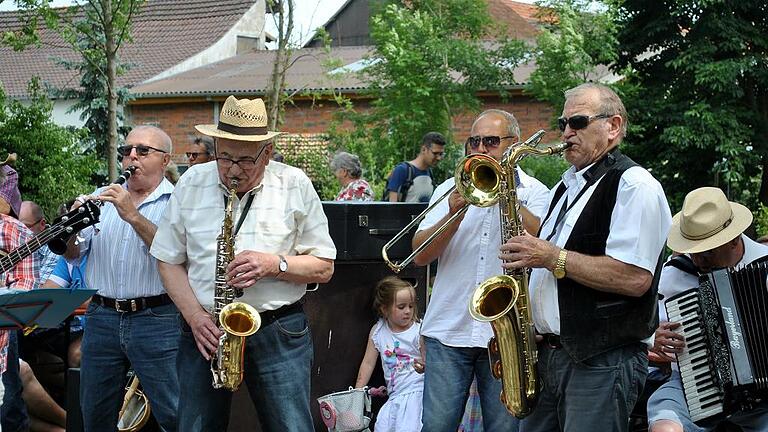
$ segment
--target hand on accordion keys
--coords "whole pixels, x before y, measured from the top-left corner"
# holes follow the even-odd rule
[[[655,333],[653,348],[650,349],[649,360],[657,362],[669,362],[676,361],[674,354],[683,352],[685,347],[685,340],[683,336],[673,330],[680,327],[680,323],[675,322],[661,321]]]

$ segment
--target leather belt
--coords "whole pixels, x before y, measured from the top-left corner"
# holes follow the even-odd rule
[[[261,320],[261,327],[265,327],[280,318],[286,316],[303,311],[303,301],[298,301],[292,304],[283,306],[274,310],[264,311],[259,313]],[[182,320],[181,326],[183,331],[187,332],[191,332],[191,328],[186,320]]]
[[[559,349],[563,347],[561,340],[560,335],[549,333],[545,334],[540,334],[544,339],[540,342],[552,349]]]
[[[277,309],[268,311],[264,311],[259,313],[261,320],[261,325],[265,326],[273,322],[282,317],[303,311],[302,302],[298,301],[292,304],[283,306]]]
[[[114,299],[94,294],[92,297],[92,301],[97,304],[117,311],[123,313],[138,312],[148,308],[156,307],[171,304],[172,301],[168,294],[163,294],[155,296],[129,299]]]

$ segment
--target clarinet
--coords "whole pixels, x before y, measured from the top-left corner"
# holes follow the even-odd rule
[[[83,213],[87,212],[93,215],[91,219],[95,218],[91,225],[97,223],[100,212],[99,207],[103,206],[103,202],[96,198],[82,202],[81,206],[56,219],[53,223],[65,222],[70,219],[77,217]],[[58,255],[63,255],[66,251],[68,241],[75,232],[75,230],[72,226],[68,226],[59,235],[53,238],[47,243],[50,251]],[[126,169],[112,184],[123,185],[137,169],[134,165],[130,165]]]

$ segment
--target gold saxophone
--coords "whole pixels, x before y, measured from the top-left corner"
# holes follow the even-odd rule
[[[237,193],[238,181],[234,178],[230,184],[222,229],[217,239],[217,248],[215,280],[214,306],[213,311],[214,319],[223,333],[220,337],[216,353],[212,356],[210,366],[213,377],[213,388],[225,388],[231,391],[236,391],[243,379],[243,368],[245,341],[245,337],[250,336],[258,330],[261,324],[259,313],[250,305],[246,303],[233,301],[242,295],[242,290],[229,285],[226,280],[227,268],[235,255],[235,243],[233,225],[233,211]]]
[[[476,288],[470,300],[469,311],[473,318],[479,321],[490,322],[495,336],[489,341],[488,352],[492,373],[496,379],[502,380],[501,402],[511,414],[518,418],[524,418],[533,410],[538,395],[537,354],[535,331],[528,300],[528,273],[526,268],[514,270],[505,270],[503,275],[489,278]],[[523,235],[524,231],[517,196],[516,166],[528,154],[549,155],[560,153],[568,147],[566,143],[544,149],[535,148],[545,131],[539,131],[522,144],[507,151],[499,166],[499,202],[502,244],[514,236]]]

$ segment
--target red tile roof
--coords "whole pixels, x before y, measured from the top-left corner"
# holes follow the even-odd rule
[[[120,51],[121,61],[132,65],[131,69],[119,79],[119,84],[130,86],[146,80],[204,50],[216,42],[255,4],[256,0],[148,0],[135,17],[132,32],[133,41],[125,44]],[[79,75],[54,63],[54,58],[63,58],[69,60],[78,60],[79,56],[69,48],[59,35],[49,29],[41,29],[41,47],[32,47],[18,53],[5,46],[0,45],[0,83],[10,97],[25,97],[28,79],[39,75],[43,81],[59,88],[79,86]],[[0,30],[12,30],[19,28],[18,12],[0,12]]]
[[[165,78],[141,84],[130,90],[136,98],[200,96],[253,95],[263,95],[270,84],[270,77],[276,51],[253,51]],[[372,48],[363,46],[361,47],[334,47],[329,54],[322,48],[305,48],[294,51],[293,59],[294,63],[286,75],[286,90],[290,92],[306,90],[321,90],[333,88],[344,91],[364,89],[366,85],[356,74],[350,73],[327,74],[323,63],[330,59],[340,60],[341,65],[347,65],[361,60]]]

